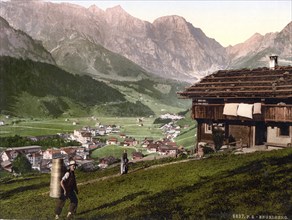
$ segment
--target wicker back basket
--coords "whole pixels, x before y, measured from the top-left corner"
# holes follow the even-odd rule
[[[65,168],[64,163],[62,158],[56,158],[58,159],[53,159],[52,162],[51,178],[50,185],[50,197],[55,198],[59,198],[61,195],[61,187],[60,182]]]

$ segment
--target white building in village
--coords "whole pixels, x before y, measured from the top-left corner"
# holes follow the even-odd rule
[[[41,146],[27,146],[23,147],[7,148],[1,155],[1,160],[4,161],[12,161],[16,158],[19,153],[30,154],[36,153],[40,151],[41,150]]]
[[[168,119],[175,120],[179,120],[185,117],[173,114],[166,113],[166,114],[160,116],[161,119]]]

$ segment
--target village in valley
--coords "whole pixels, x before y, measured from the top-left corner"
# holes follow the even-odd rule
[[[179,146],[174,142],[174,138],[180,134],[182,128],[175,122],[185,117],[173,114],[165,114],[160,116],[161,119],[168,119],[168,123],[162,125],[160,129],[164,138],[160,139],[155,139],[151,137],[145,137],[138,139],[130,136],[125,133],[121,132],[121,125],[114,124],[110,125],[101,124],[96,117],[92,116],[91,120],[96,121],[95,127],[85,126],[80,129],[76,129],[72,133],[64,134],[59,133],[55,135],[32,136],[27,138],[33,141],[37,141],[42,139],[58,137],[62,138],[66,141],[75,141],[81,144],[78,146],[69,146],[65,147],[59,146],[55,146],[45,149],[37,145],[17,147],[12,146],[1,150],[0,155],[1,166],[3,170],[14,173],[12,164],[14,159],[20,154],[24,154],[31,164],[32,168],[33,169],[43,173],[50,173],[52,166],[52,160],[58,158],[63,158],[65,165],[69,165],[69,160],[75,160],[80,168],[86,171],[91,171],[105,168],[113,164],[117,164],[120,160],[120,159],[110,154],[101,158],[92,158],[90,153],[96,150],[111,145],[121,149],[132,149],[129,153],[129,157],[132,162],[162,158],[163,157],[177,157],[178,155],[187,154],[188,152],[183,146]],[[137,118],[137,125],[142,128],[143,124],[144,118]],[[65,119],[66,122],[74,125],[78,125],[78,122]],[[3,126],[6,124],[2,121]]]
[[[160,116],[156,127],[160,134],[159,138],[146,135],[139,129],[152,129],[153,121],[145,127],[145,118],[136,118],[134,132],[128,133],[123,124],[109,124],[102,123],[94,116],[88,118],[95,126],[81,126],[70,133],[61,133],[45,136],[34,136],[26,137],[32,141],[36,141],[50,137],[57,137],[69,142],[79,143],[73,146],[51,146],[45,149],[40,146],[8,146],[0,151],[1,168],[13,173],[13,160],[20,154],[24,154],[29,161],[33,169],[45,173],[50,172],[52,165],[52,159],[62,158],[67,166],[70,160],[74,159],[82,170],[94,170],[107,167],[113,164],[118,164],[123,150],[128,150],[128,156],[132,162],[157,159],[164,157],[175,157],[192,154],[197,157],[201,158],[210,151],[215,152],[225,151],[235,153],[246,153],[261,150],[270,150],[291,147],[291,131],[290,126],[291,116],[289,112],[291,108],[290,99],[286,98],[291,92],[291,85],[289,85],[291,67],[278,67],[277,62],[278,56],[270,56],[270,68],[265,68],[219,71],[206,77],[196,84],[179,93],[181,97],[193,99],[191,114],[192,119],[195,119],[197,128],[190,146],[196,151],[191,152],[190,147],[175,143],[175,139],[184,131],[188,130],[190,124],[183,125],[178,122],[185,116],[167,113]],[[254,91],[252,84],[255,79],[267,80],[261,82],[262,90]],[[96,152],[100,149],[104,149],[110,146],[114,146],[115,150],[109,150],[106,155],[99,156]],[[75,126],[80,125],[78,121],[66,118],[65,122]],[[242,78],[247,80],[246,90],[242,91]],[[6,126],[4,121],[0,122],[1,127]],[[222,78],[231,81],[227,84]],[[191,122],[191,117],[185,120]],[[117,148],[120,155],[116,153]]]
[[[214,220],[249,220],[292,219],[292,0],[247,1],[177,1],[41,0],[0,0],[0,219],[44,219],[161,220],[201,219]]]

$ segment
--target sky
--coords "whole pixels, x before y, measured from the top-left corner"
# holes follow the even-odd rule
[[[247,0],[243,1],[239,0],[190,0],[185,1],[177,0],[129,0],[117,1],[109,0],[105,1],[99,0],[46,0],[56,3],[66,2],[76,4],[86,7],[95,5],[104,10],[119,5],[127,12],[131,15],[142,20],[151,22],[160,17],[170,15],[178,15],[183,17],[195,27],[201,29],[208,37],[213,38],[220,43],[224,47],[244,42],[249,38],[256,33],[264,34],[272,32],[280,32],[292,19],[292,0]]]

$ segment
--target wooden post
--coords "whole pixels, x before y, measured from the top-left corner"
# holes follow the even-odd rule
[[[290,133],[290,138],[291,136],[290,141],[290,145],[292,148],[292,126],[289,127]]]
[[[201,140],[201,132],[202,122],[198,120],[197,121],[197,144],[196,142],[195,152],[193,153],[197,153],[198,151],[198,145]]]
[[[243,150],[243,146],[242,139],[240,137],[239,146],[241,150]]]

